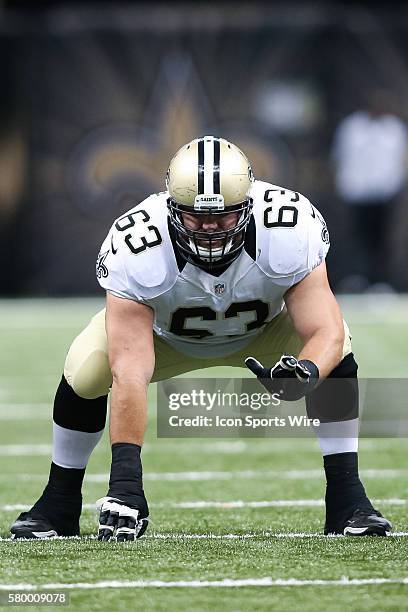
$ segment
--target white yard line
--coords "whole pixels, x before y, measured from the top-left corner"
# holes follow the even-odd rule
[[[166,439],[160,442],[161,449],[165,451],[171,450],[171,452],[184,453],[190,451],[206,453],[231,454],[237,454],[247,450],[247,446],[246,442],[239,440],[235,441],[203,442],[198,440],[194,443],[182,441],[178,440],[177,442],[169,443]],[[0,444],[0,455],[5,456],[38,455],[50,455],[52,450],[51,444]],[[145,450],[157,445],[157,441],[155,444],[145,443],[144,448]],[[101,448],[98,446],[96,451]]]
[[[226,509],[249,508],[289,507],[323,507],[325,503],[323,499],[299,499],[297,500],[274,500],[252,501],[245,501],[239,500],[223,502],[217,501],[196,501],[172,503],[162,503],[156,504],[156,507],[165,508],[167,507],[183,509],[192,509],[215,508]],[[404,499],[391,498],[389,499],[376,499],[372,500],[375,504],[402,505],[406,505],[408,500]]]
[[[253,539],[262,537],[283,539],[290,538],[306,539],[315,538],[334,539],[343,538],[346,536],[340,535],[333,535],[327,536],[322,533],[287,532],[286,532],[259,532],[261,533],[227,534],[201,534],[165,533],[153,533],[142,537],[149,539],[166,540],[230,540]],[[396,532],[391,534],[387,537],[408,537],[408,532]]]
[[[0,404],[0,421],[10,421],[31,420],[35,419],[36,421],[43,420],[51,421],[52,417],[52,403],[39,403],[35,404],[23,403],[9,403],[5,402]]]
[[[37,330],[42,329],[51,331],[55,329],[70,330],[79,331],[89,322],[86,318],[77,318],[67,319],[62,321],[56,320],[15,321],[9,320],[5,322],[0,321],[0,329],[7,332],[17,330],[17,331],[24,330]]]
[[[229,534],[193,534],[171,533],[167,534],[157,533],[150,534],[142,537],[160,540],[182,540],[186,539],[199,540],[228,540],[253,539],[263,537],[283,539],[288,538],[297,538],[301,539],[314,538],[334,539],[343,538],[346,536],[340,535],[331,535],[327,536],[322,533],[285,532],[280,532],[276,533],[272,532],[259,532],[261,533]],[[391,534],[387,537],[408,537],[408,532],[396,532]]]
[[[4,410],[24,410],[29,408],[34,410],[39,409],[49,408],[53,405],[51,402],[47,403],[38,402],[37,404],[32,402],[28,403],[0,402],[0,416]]]
[[[149,533],[143,536],[143,540],[173,540],[177,541],[192,540],[242,540],[262,538],[293,539],[312,539],[316,538],[337,540],[346,537],[342,535],[325,535],[321,533],[289,532],[274,532],[262,531],[257,533],[253,532],[240,534],[231,533],[227,534],[179,533]],[[84,536],[61,536],[52,540],[64,540],[89,541],[98,539],[96,535],[88,535]],[[33,540],[28,539],[12,540],[11,537],[3,538],[0,537],[0,542],[13,542],[13,544],[23,544],[33,542]],[[408,532],[393,532],[386,537],[408,537]]]
[[[0,590],[7,591],[15,590],[34,591],[38,590],[91,589],[116,588],[217,588],[244,587],[291,587],[314,586],[353,586],[395,584],[408,584],[408,577],[394,578],[374,578],[354,579],[343,575],[341,578],[332,580],[316,579],[303,580],[294,578],[284,579],[275,579],[271,577],[238,579],[225,578],[221,580],[214,580],[164,581],[160,580],[110,581],[67,583],[51,583],[35,584],[29,583],[7,584],[0,585]]]
[[[309,470],[274,470],[264,471],[260,470],[228,471],[202,471],[180,472],[153,472],[144,474],[144,480],[149,481],[210,481],[217,480],[228,481],[232,479],[254,479],[258,478],[285,479],[318,479],[323,478],[324,474],[323,469],[313,469]],[[400,469],[373,469],[369,470],[361,470],[361,475],[366,478],[400,478],[408,475],[408,470]],[[85,477],[88,482],[106,482],[110,479],[108,474],[90,474]]]
[[[243,440],[219,441],[180,439],[174,441],[164,438],[143,444],[145,449],[157,449],[159,444],[161,450],[179,454],[189,452],[216,454],[240,454],[245,451],[254,454],[260,454],[271,451],[278,452],[291,451],[317,453],[317,441],[313,438],[296,439],[291,438],[271,440],[259,439],[248,442]],[[7,455],[11,456],[47,454],[51,452],[51,444],[0,444],[0,455]],[[381,450],[385,446],[381,443],[387,439],[361,439],[359,445],[361,451]],[[402,442],[394,438],[392,442]],[[50,451],[44,452],[45,447]],[[51,410],[48,417],[51,418]],[[99,445],[96,450],[100,449]]]
[[[166,452],[170,452],[179,454],[189,452],[216,454],[239,454],[245,451],[254,454],[261,454],[273,450],[277,452],[292,451],[295,449],[297,451],[317,453],[317,442],[313,438],[301,439],[290,438],[292,439],[263,440],[263,439],[256,440],[256,444],[246,442],[245,440],[221,441],[211,441],[180,439],[173,441],[166,439],[157,440],[151,443],[148,442],[144,444],[144,449],[156,448],[160,444],[160,449]],[[49,447],[51,453],[51,445],[39,444],[0,444],[0,455],[8,455],[10,456],[48,454],[43,450]],[[362,439],[360,442],[360,449],[365,451],[382,449],[381,440],[376,441],[369,439]]]
[[[0,456],[40,456],[51,456],[52,448],[52,444],[10,444],[6,445],[0,445]]]
[[[150,503],[149,505],[154,508],[185,509],[202,509],[211,508],[228,509],[251,508],[288,507],[322,507],[325,503],[323,499],[294,499],[292,500],[273,500],[251,501],[236,500],[232,501],[204,501],[204,500],[180,502],[170,502]],[[408,504],[408,500],[399,498],[389,498],[385,499],[372,499],[373,503],[394,506],[404,506]],[[9,504],[1,506],[1,510],[5,512],[28,510],[30,506],[25,504]],[[95,504],[83,504],[83,510],[95,510]]]
[[[144,475],[144,481],[156,481],[163,482],[168,481],[172,482],[177,481],[228,481],[232,479],[246,480],[263,479],[267,478],[285,480],[322,479],[324,475],[323,469],[311,469],[309,470],[254,470],[232,471],[200,471],[178,472],[149,472]],[[408,476],[408,470],[402,469],[367,469],[360,472],[364,478],[399,478]],[[0,481],[44,481],[49,477],[45,474],[38,474],[20,473],[18,474],[0,474]],[[97,483],[109,481],[109,473],[101,473],[99,474],[87,474],[85,478],[87,482]]]

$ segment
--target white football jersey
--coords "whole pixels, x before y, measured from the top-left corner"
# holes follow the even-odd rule
[[[150,306],[155,312],[154,331],[175,349],[187,355],[205,358],[228,355],[242,349],[282,310],[284,293],[293,285],[301,280],[323,261],[329,248],[329,239],[326,225],[321,215],[303,195],[262,181],[254,181],[250,194],[253,199],[253,214],[246,233],[245,245],[238,258],[221,273],[210,273],[184,260],[176,247],[174,230],[169,221],[167,210],[167,191],[152,195],[116,220],[102,246],[97,263],[97,278],[102,287],[116,296],[141,302]]]

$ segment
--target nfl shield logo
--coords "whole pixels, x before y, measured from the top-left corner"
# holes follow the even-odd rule
[[[223,282],[222,282],[214,285],[214,291],[216,295],[221,295],[225,292],[226,286],[227,285]]]

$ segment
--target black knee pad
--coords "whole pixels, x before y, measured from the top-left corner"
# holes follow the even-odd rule
[[[61,381],[57,390],[54,402],[53,419],[56,424],[67,429],[91,433],[101,431],[105,425],[107,409],[107,395],[102,396],[94,399],[85,399],[77,395],[67,382],[63,375]]]
[[[357,378],[358,365],[354,357],[353,353],[349,353],[348,355],[344,357],[342,361],[333,369],[327,378],[329,379],[336,378]]]
[[[354,358],[353,353],[350,353],[336,366],[325,380],[310,394],[306,398],[306,407],[309,418],[318,419],[322,422],[334,422],[351,420],[357,418],[359,414],[359,399],[357,374],[358,366]]]

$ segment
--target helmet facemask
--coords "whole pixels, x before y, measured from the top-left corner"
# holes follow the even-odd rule
[[[205,268],[212,269],[220,268],[234,261],[239,255],[244,245],[246,231],[251,215],[253,203],[251,197],[241,203],[224,208],[222,196],[217,196],[218,202],[222,201],[222,205],[206,205],[205,196],[197,196],[201,201],[193,207],[178,203],[172,198],[168,198],[168,208],[173,226],[176,231],[177,245],[183,257],[195,265]],[[191,229],[185,226],[182,214],[183,212],[196,217],[204,216],[217,217],[234,212],[238,215],[236,224],[231,228],[223,230],[209,231]],[[213,195],[207,199],[215,199]]]

